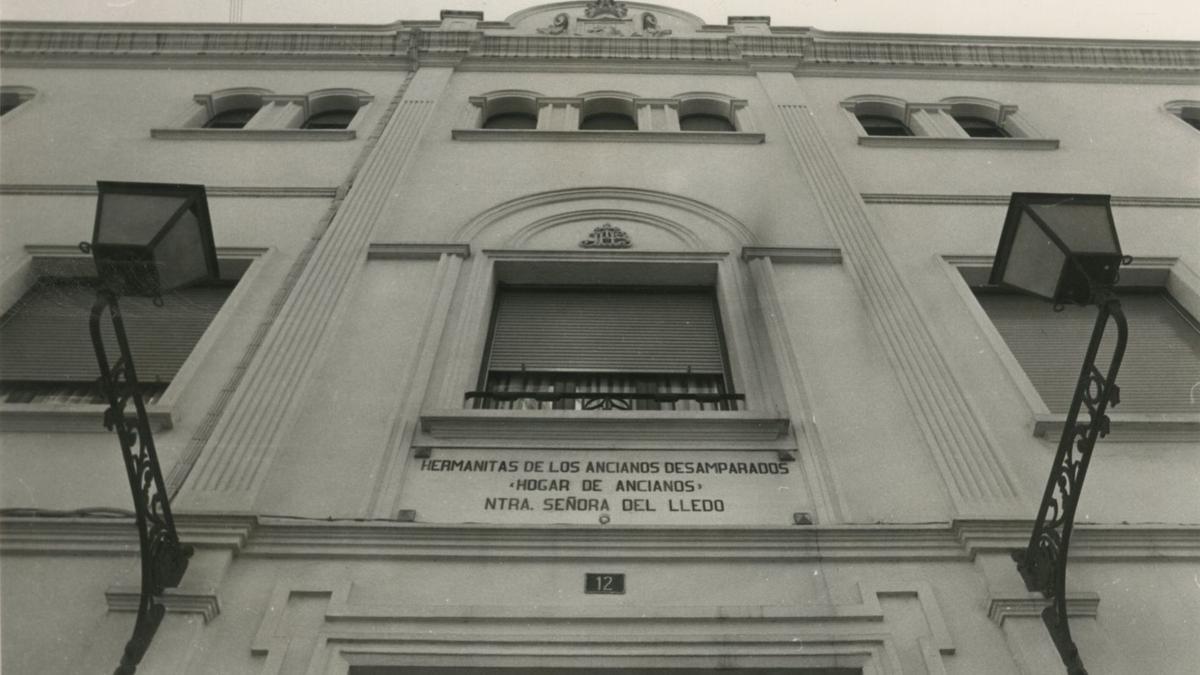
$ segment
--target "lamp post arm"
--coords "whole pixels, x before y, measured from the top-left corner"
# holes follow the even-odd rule
[[[134,366],[116,293],[103,288],[98,291],[90,316],[89,327],[100,373],[100,386],[108,407],[104,414],[104,426],[117,433],[134,502],[141,557],[141,589],[137,617],[133,634],[127,643],[116,675],[134,674],[165,614],[165,609],[159,600],[165,588],[177,586],[186,570],[193,548],[179,542],[153,440],[150,423]],[[109,362],[100,327],[102,315],[108,309],[120,354],[116,362]],[[132,399],[136,418],[126,417],[126,407]]]
[[[1096,440],[1109,432],[1108,406],[1119,404],[1119,387],[1114,383],[1126,348],[1128,333],[1127,322],[1118,299],[1107,292],[1098,299],[1099,311],[1092,335],[1030,539],[1026,549],[1014,552],[1013,557],[1028,590],[1041,592],[1051,603],[1042,612],[1043,619],[1070,675],[1087,675],[1069,630],[1065,584],[1069,545],[1077,506]],[[1107,370],[1103,372],[1094,364],[1110,318],[1117,328],[1117,341]],[[1079,414],[1085,407],[1089,417],[1088,423],[1078,423]]]

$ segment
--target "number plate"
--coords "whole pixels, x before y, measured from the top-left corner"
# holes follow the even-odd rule
[[[585,573],[585,593],[592,594],[625,594],[625,577],[624,573]]]

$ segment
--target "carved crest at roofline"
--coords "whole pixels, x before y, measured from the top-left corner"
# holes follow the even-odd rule
[[[590,1],[556,3],[514,14],[509,20],[518,31],[554,36],[583,37],[628,37],[657,38],[675,35],[694,35],[703,24],[697,17],[666,7],[633,2],[623,2],[616,0],[591,0]]]

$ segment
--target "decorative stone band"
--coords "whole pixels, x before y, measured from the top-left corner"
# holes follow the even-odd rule
[[[803,70],[883,68],[950,68],[980,72],[1002,69],[1009,71],[1053,70],[1061,73],[1089,73],[1110,77],[1125,73],[1193,76],[1200,68],[1200,47],[1197,43],[977,37],[932,38],[881,34],[869,36],[824,32],[806,28],[770,28],[773,34],[729,35],[723,26],[704,27],[694,36],[573,37],[566,35],[508,35],[505,23],[486,23],[486,30],[431,30],[425,22],[409,22],[352,30],[304,27],[293,30],[265,30],[244,26],[224,28],[205,26],[186,31],[124,24],[103,24],[93,29],[65,23],[7,24],[0,28],[0,54],[11,63],[72,60],[93,66],[111,60],[141,58],[165,67],[178,60],[259,62],[264,59],[322,67],[395,68],[397,62],[451,56],[477,63],[499,60],[579,61],[592,60],[728,63],[777,61]]]

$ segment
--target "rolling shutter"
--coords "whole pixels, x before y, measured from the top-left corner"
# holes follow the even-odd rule
[[[1122,293],[1120,297],[1129,325],[1129,337],[1125,356],[1117,378],[1121,391],[1121,403],[1112,411],[1122,413],[1175,413],[1200,412],[1200,388],[1192,390],[1200,381],[1200,334],[1194,322],[1161,291],[1150,293]],[[1057,414],[1068,411],[1097,314],[1097,308],[1068,305],[1060,312],[1053,312],[1051,305],[1035,298],[1009,294],[980,293],[977,298],[1048,407]],[[1116,339],[1115,326],[1109,326],[1096,361],[1102,371],[1106,370]]]
[[[93,381],[99,377],[88,326],[90,310],[95,298],[94,287],[84,281],[52,279],[39,281],[0,320],[0,381],[52,382]],[[171,381],[231,292],[232,287],[195,287],[176,291],[164,296],[163,307],[155,307],[148,298],[121,298],[120,304],[139,380],[145,383]],[[110,360],[115,360],[120,355],[107,312],[100,321]]]
[[[488,366],[489,371],[526,371],[653,373],[724,373],[724,360],[714,296],[710,290],[657,289],[644,291],[518,289],[502,288],[498,291]]]

